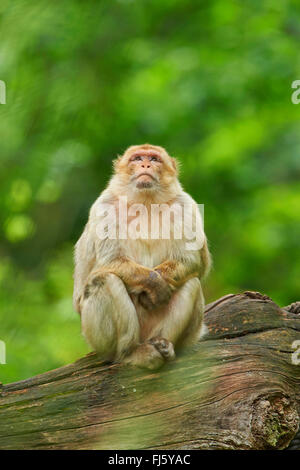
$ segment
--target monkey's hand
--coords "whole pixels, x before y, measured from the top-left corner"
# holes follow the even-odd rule
[[[158,273],[165,281],[171,288],[173,291],[179,288],[189,280],[195,277],[199,277],[199,268],[196,266],[189,266],[179,262],[171,261],[167,261],[154,268],[154,271]]]
[[[144,278],[141,283],[140,288],[140,292],[138,296],[138,300],[143,307],[148,310],[152,310],[160,306],[169,302],[173,291],[172,287],[166,282],[160,274],[154,271],[150,271],[148,277]]]
[[[112,273],[118,276],[124,282],[129,294],[137,295],[139,301],[142,306],[148,310],[152,310],[164,304],[168,303],[175,288],[158,272],[153,269],[148,268],[138,264],[131,260],[126,258],[119,258],[104,268],[106,272]]]

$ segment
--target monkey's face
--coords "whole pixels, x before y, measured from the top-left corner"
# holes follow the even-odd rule
[[[138,150],[130,156],[128,163],[128,167],[130,171],[131,175],[131,180],[138,189],[150,189],[159,182],[163,163],[160,155],[158,152],[149,150]]]
[[[157,190],[161,187],[166,187],[176,179],[176,168],[175,161],[166,152],[163,148],[149,145],[143,145],[131,147],[125,152],[124,156],[119,159],[116,166],[116,172],[127,180],[128,185],[138,190]]]

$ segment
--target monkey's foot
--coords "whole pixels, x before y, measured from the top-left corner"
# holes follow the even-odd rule
[[[124,363],[132,365],[137,367],[146,369],[151,370],[156,370],[163,366],[165,360],[162,355],[155,346],[148,342],[149,343],[144,343],[140,345],[128,356],[124,359]]]
[[[165,360],[170,361],[174,360],[176,356],[175,357],[175,353],[174,348],[172,343],[166,339],[158,336],[157,336],[150,339],[149,342],[151,344],[156,348]]]

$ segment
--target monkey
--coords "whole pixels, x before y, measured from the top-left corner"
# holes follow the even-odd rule
[[[151,370],[159,369],[164,363],[175,359],[175,352],[195,343],[205,334],[206,328],[203,321],[204,299],[201,283],[211,269],[211,257],[203,227],[198,230],[201,234],[199,243],[187,250],[187,243],[191,238],[191,230],[179,237],[174,234],[178,228],[183,208],[190,207],[190,213],[186,220],[193,223],[202,219],[197,205],[190,195],[183,190],[178,177],[179,169],[178,161],[169,155],[163,147],[148,144],[131,146],[113,162],[113,174],[107,186],[91,207],[87,224],[75,247],[75,260],[73,301],[75,310],[80,314],[82,333],[89,345],[106,361],[120,362]],[[158,232],[154,238],[150,229],[150,212],[154,207],[158,213],[156,220]],[[170,233],[168,237],[163,237],[162,232],[164,228],[163,218],[169,210]],[[130,230],[134,234],[130,237],[126,231]],[[188,224],[184,220],[183,229]],[[112,225],[116,229],[109,232]],[[103,209],[112,208],[113,212]]]

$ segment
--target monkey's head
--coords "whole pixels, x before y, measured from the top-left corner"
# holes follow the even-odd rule
[[[115,176],[122,185],[127,187],[127,192],[133,191],[136,197],[138,193],[154,199],[155,194],[170,192],[174,191],[174,186],[178,187],[177,172],[177,163],[175,159],[169,156],[164,148],[147,144],[129,147],[124,154],[115,161]]]

